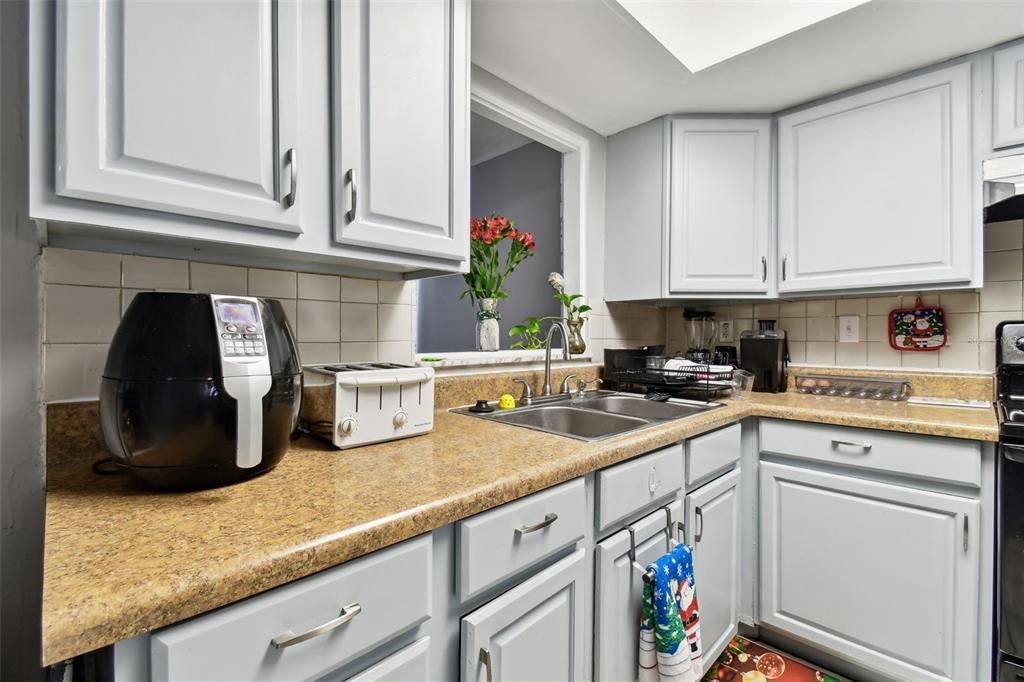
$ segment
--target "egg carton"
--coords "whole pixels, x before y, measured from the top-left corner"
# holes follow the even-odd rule
[[[884,378],[828,376],[808,374],[797,374],[795,380],[796,389],[799,393],[837,397],[898,401],[907,400],[911,391],[911,384],[909,380]]]

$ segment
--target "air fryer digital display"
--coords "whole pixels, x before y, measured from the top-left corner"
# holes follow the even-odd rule
[[[254,326],[259,324],[255,307],[252,303],[236,301],[227,301],[221,300],[216,303],[219,317],[222,323],[238,325],[243,327],[249,325]]]

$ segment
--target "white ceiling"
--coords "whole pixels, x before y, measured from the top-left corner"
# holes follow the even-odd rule
[[[521,134],[492,121],[477,114],[471,114],[470,147],[471,165],[475,165],[492,159],[531,143],[533,140]]]
[[[692,74],[614,0],[474,0],[472,14],[472,59],[477,65],[605,136],[667,113],[770,113],[986,47],[1024,35],[1024,3],[1020,0],[874,0],[702,71]]]
[[[680,0],[653,2],[649,0],[617,0],[622,7],[691,72],[697,72],[848,10],[869,0],[814,0],[799,2],[788,0],[722,0],[711,2],[704,0]]]

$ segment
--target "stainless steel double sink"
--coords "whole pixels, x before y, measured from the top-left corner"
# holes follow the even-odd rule
[[[475,413],[466,408],[458,408],[453,412],[585,441],[596,441],[670,421],[689,417],[722,407],[723,403],[673,399],[663,402],[649,400],[639,395],[609,391],[592,391],[580,400],[571,395],[561,395],[536,399],[533,405],[504,410],[498,409],[489,413]]]

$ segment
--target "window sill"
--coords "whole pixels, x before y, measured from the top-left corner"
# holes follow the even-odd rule
[[[544,361],[545,350],[501,350],[493,352],[422,353],[416,355],[415,364],[422,366],[429,366],[439,370],[458,369],[489,368],[505,365],[535,365]],[[592,354],[587,350],[582,354],[572,356],[570,363],[592,363]],[[561,364],[567,363],[562,358],[561,349],[552,349],[552,361]]]

